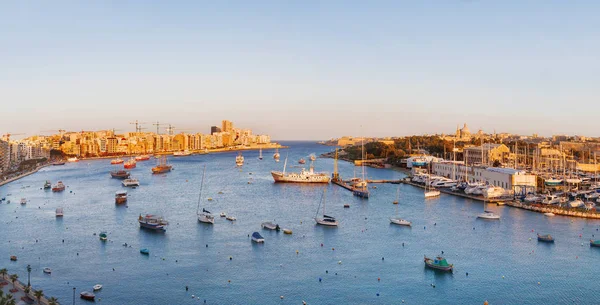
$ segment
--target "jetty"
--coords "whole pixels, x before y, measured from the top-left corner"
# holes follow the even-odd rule
[[[552,213],[556,215],[568,216],[586,218],[596,219],[600,219],[600,213],[592,210],[576,209],[572,209],[559,207],[540,204],[529,204],[516,201],[506,202],[506,205],[513,207],[527,210],[542,213]]]

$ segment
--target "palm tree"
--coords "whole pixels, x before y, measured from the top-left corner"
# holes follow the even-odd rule
[[[8,272],[6,268],[2,268],[1,270],[0,268],[0,275],[2,279],[3,281]]]
[[[12,274],[10,277],[10,279],[13,284],[13,288],[16,288],[15,283],[18,279],[19,278],[17,274]]]
[[[53,297],[52,296],[49,300],[48,298],[48,304],[51,305],[58,305],[58,301],[57,298]]]
[[[42,290],[35,290],[34,293],[35,298],[38,300],[38,304],[40,304],[41,300],[41,299],[44,295],[44,294]]]
[[[3,289],[2,291],[0,288],[0,305],[14,305],[17,303],[11,294],[4,295]]]

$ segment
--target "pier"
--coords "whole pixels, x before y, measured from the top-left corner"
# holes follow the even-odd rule
[[[476,196],[465,194],[466,193],[453,192],[449,190],[445,189],[439,189],[439,188],[435,190],[437,190],[444,194],[446,194],[460,197],[473,200],[491,203],[495,203],[504,202],[508,200],[513,200],[513,198],[485,198],[482,196]],[[401,180],[401,184],[402,183],[417,187],[424,189],[426,187],[423,185],[418,184],[405,180]]]
[[[526,204],[516,201],[512,201],[505,203],[509,206],[513,207],[527,210],[540,213],[552,213],[556,215],[577,217],[586,218],[596,219],[600,219],[600,213],[594,211],[590,211],[578,209],[567,209],[559,207],[551,206],[547,206],[539,204]]]

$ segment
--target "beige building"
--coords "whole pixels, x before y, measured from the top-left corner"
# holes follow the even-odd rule
[[[525,171],[508,168],[473,166],[466,166],[460,162],[445,161],[441,162],[432,162],[432,174],[445,177],[459,181],[480,182],[510,190],[521,187],[537,187],[537,176],[529,174]]]
[[[493,165],[495,161],[503,163],[507,162],[510,155],[510,150],[507,146],[503,144],[498,144],[486,143],[482,146],[472,147],[466,147],[463,149],[464,153],[464,157],[468,165]]]

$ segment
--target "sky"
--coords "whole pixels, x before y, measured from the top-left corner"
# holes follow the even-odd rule
[[[522,0],[323,1],[4,1],[0,2],[0,132],[31,135],[61,129],[72,131],[110,129],[134,131],[133,121],[170,123],[178,129],[206,133],[225,118],[242,128],[283,140],[318,140],[344,136],[398,136],[432,133],[453,133],[458,124],[468,123],[470,129],[524,134],[600,136],[600,1]],[[144,124],[150,132],[155,126]]]

